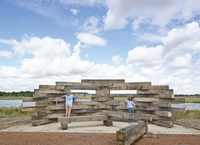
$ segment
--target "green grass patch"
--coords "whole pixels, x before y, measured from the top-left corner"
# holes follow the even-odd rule
[[[23,97],[0,97],[0,100],[22,100]]]
[[[1,114],[0,112],[0,118],[4,118],[19,117],[29,117],[33,115],[35,113],[30,111],[31,112],[22,112],[22,111],[21,107],[12,107],[8,108],[4,107],[1,107],[0,110]]]
[[[185,100],[186,103],[200,103],[200,97],[186,97]]]
[[[200,110],[186,110],[186,112],[184,113],[176,112],[172,112],[172,116],[176,117],[176,119],[200,119]]]
[[[185,98],[185,103],[200,103],[200,97],[188,97],[190,96],[186,97],[184,97],[180,96],[182,97],[174,97],[177,98]]]

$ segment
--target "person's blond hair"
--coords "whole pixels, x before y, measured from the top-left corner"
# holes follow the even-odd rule
[[[67,95],[69,96],[71,94],[71,90],[68,90]]]

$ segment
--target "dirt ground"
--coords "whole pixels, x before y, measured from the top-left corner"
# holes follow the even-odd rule
[[[30,133],[16,132],[0,132],[0,144],[3,145],[55,145],[115,145],[116,143],[116,134],[112,133],[107,134],[103,133],[102,134],[94,133],[42,133],[36,133],[28,132]],[[136,141],[134,145],[200,145],[200,135],[156,135],[156,137],[150,138],[145,138],[143,137]]]
[[[114,133],[89,133],[57,132],[0,132],[0,145],[28,145],[26,144],[33,145],[64,145],[62,144],[71,145],[111,145],[116,144],[116,134]],[[134,145],[200,145],[200,135],[184,135],[170,134],[172,135],[166,134],[155,134],[157,135],[142,137],[136,141]],[[30,123],[30,118],[12,118],[8,119],[0,119],[0,129],[3,129],[12,126],[21,124]],[[178,120],[177,123],[186,125],[187,127],[191,126],[194,128],[199,128],[200,130],[200,120]]]

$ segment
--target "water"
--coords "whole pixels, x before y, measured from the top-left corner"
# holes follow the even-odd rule
[[[21,106],[26,107],[35,106],[35,102],[22,102],[22,100],[0,100],[0,107],[19,107]],[[172,104],[172,107],[182,108],[186,108],[186,110],[200,110],[200,103],[185,103],[181,104]],[[84,101],[89,101],[87,100],[81,100]],[[78,101],[80,101],[79,99]]]
[[[200,103],[185,103],[181,104],[172,104],[172,107],[182,108],[186,108],[186,110],[200,110]]]
[[[22,107],[20,106],[26,107],[35,106],[35,102],[22,102],[22,100],[0,100],[0,107]]]

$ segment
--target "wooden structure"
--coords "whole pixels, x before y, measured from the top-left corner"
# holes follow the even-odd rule
[[[135,123],[128,126],[124,128],[123,128],[116,132],[116,137],[117,145],[129,145],[133,143],[147,132],[148,128],[148,124],[147,121],[142,121],[140,120],[136,122]]]
[[[54,85],[39,85],[39,89],[34,89],[34,96],[31,98],[23,98],[23,102],[35,102],[35,107],[30,109],[35,111],[35,113],[32,117],[32,124],[35,126],[53,122],[57,122],[59,117],[64,117],[65,111],[65,100],[61,96],[66,94],[69,89],[73,91],[74,90],[91,90],[95,92],[94,94],[90,94],[84,93],[78,94],[79,98],[91,98],[91,101],[74,101],[72,112],[71,116],[85,116],[102,115],[102,112],[108,111],[109,115],[113,115],[113,120],[123,121],[127,121],[127,112],[126,103],[123,101],[115,101],[115,98],[120,97],[124,97],[124,101],[128,97],[132,97],[136,104],[135,113],[132,117],[136,120],[148,120],[155,124],[164,126],[168,127],[172,127],[175,120],[175,118],[171,116],[171,112],[184,112],[185,110],[183,109],[171,107],[171,103],[184,103],[186,99],[180,98],[174,98],[173,91],[168,85],[152,85],[151,82],[127,82],[123,79],[112,80],[106,79],[103,80],[99,79],[82,79],[81,82],[58,82]],[[116,93],[112,93],[113,90],[118,90],[125,91],[136,90],[135,94],[126,93],[128,94]],[[29,109],[24,108],[23,111],[28,111]]]
[[[103,115],[97,115],[93,116],[82,116],[66,117],[60,117],[58,118],[58,122],[62,123],[61,124],[61,128],[64,130],[66,130],[68,128],[68,124],[72,122],[76,122],[91,121],[103,121],[104,125],[108,126],[112,126],[113,124],[112,118],[111,116]]]

